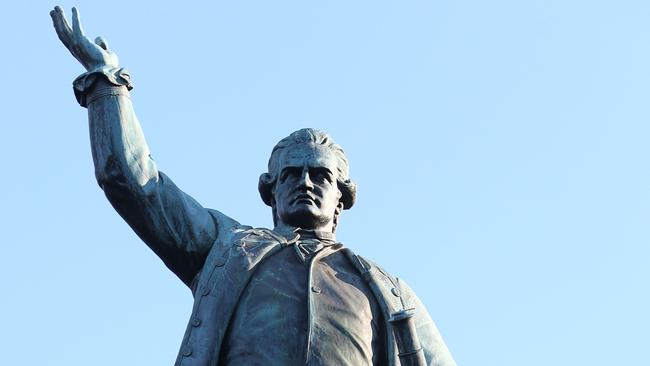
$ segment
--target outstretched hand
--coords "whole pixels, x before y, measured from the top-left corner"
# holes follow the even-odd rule
[[[120,65],[116,54],[108,50],[107,42],[101,37],[97,37],[93,43],[90,39],[85,36],[80,22],[78,10],[74,7],[72,9],[72,29],[70,26],[61,7],[57,6],[50,13],[56,31],[59,38],[77,60],[89,71],[97,69],[105,66],[116,67]]]

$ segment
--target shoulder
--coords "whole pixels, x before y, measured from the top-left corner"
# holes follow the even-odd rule
[[[233,230],[238,227],[244,227],[239,222],[217,210],[213,209],[206,209],[215,222],[219,230],[229,231]]]
[[[249,244],[265,242],[287,243],[286,239],[272,230],[267,228],[255,228],[251,226],[241,224],[236,220],[228,216],[217,210],[212,209],[208,209],[208,211],[214,221],[218,231],[217,237],[215,242],[216,246],[226,250],[233,245],[239,243],[248,242]]]
[[[236,240],[244,236],[253,229],[251,226],[241,224],[236,220],[215,209],[207,209],[208,212],[212,218],[217,229],[217,236],[215,242],[215,246],[229,246]]]

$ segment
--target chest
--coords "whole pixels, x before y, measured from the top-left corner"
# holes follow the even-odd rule
[[[282,360],[284,364],[321,364],[326,359],[328,364],[338,359],[343,365],[353,360],[352,364],[370,365],[380,352],[384,336],[380,310],[369,288],[344,255],[327,249],[308,261],[300,261],[291,248],[285,248],[270,257],[256,268],[254,274],[243,292],[228,329],[222,354],[223,364],[265,364]]]

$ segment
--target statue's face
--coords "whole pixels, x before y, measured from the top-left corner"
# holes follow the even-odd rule
[[[336,156],[326,148],[312,144],[300,144],[287,149],[280,158],[279,171],[273,193],[275,204],[276,213],[279,223],[310,230],[332,231],[335,212],[341,196],[337,183],[338,175]]]

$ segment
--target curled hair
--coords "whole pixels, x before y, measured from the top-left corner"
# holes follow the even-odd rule
[[[282,152],[296,145],[303,144],[310,144],[319,145],[330,150],[337,157],[337,166],[338,174],[337,185],[341,193],[340,204],[344,210],[352,207],[356,198],[356,184],[349,179],[349,165],[344,151],[327,133],[309,128],[305,128],[294,132],[277,143],[273,149],[268,164],[268,172],[261,174],[258,185],[258,189],[262,199],[268,206],[274,207],[273,196],[273,189],[276,183],[281,167],[279,165]]]

